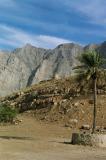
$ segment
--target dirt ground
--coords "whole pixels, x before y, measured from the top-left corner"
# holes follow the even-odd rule
[[[0,126],[0,160],[106,160],[106,149],[104,148],[96,148],[72,145],[63,143],[65,142],[69,142],[71,139],[71,135],[72,131],[68,128],[66,128],[61,124],[51,124],[38,121],[31,117],[26,117],[25,115],[20,117],[23,121],[18,125],[14,125],[8,126],[10,125],[4,126]]]

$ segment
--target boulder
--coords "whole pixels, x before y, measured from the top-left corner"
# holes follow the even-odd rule
[[[86,124],[85,124],[83,125],[82,125],[80,129],[86,130],[90,130],[90,125]]]
[[[99,147],[106,147],[106,134],[94,134],[80,133],[73,133],[72,136],[72,144],[83,145],[87,145]]]

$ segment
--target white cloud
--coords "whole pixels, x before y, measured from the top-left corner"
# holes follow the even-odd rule
[[[69,43],[73,42],[76,43],[76,42],[62,38],[48,35],[37,35],[31,34],[19,29],[5,25],[6,24],[0,24],[0,42],[1,50],[3,45],[5,49],[6,48],[14,48],[21,47],[27,44],[28,43],[29,43],[37,47],[46,48],[54,48],[58,45],[64,43]],[[94,30],[92,31],[88,29],[84,29],[80,31],[76,28],[74,28],[76,32],[76,34],[79,34],[79,32],[83,32],[84,35],[96,35],[101,36],[106,38],[106,31],[104,30]]]
[[[47,35],[34,35],[21,30],[17,29],[13,27],[8,26],[3,24],[0,24],[0,36],[1,34],[0,43],[1,47],[2,45],[9,46],[13,48],[22,46],[26,44],[27,43],[29,43],[35,46],[40,47],[49,48],[53,48],[57,46],[58,44],[65,43],[70,43],[71,41],[57,37],[55,37]]]
[[[36,37],[37,41],[37,43],[38,41],[41,46],[45,46],[47,48],[53,48],[58,45],[64,43],[71,43],[71,41],[64,39],[56,37],[45,35],[40,35]]]
[[[65,3],[65,4],[67,7],[68,8],[72,8],[76,10],[74,11],[80,12],[82,15],[87,17],[90,21],[90,22],[95,23],[102,25],[102,23],[105,24],[106,22],[106,0],[84,0],[74,1],[66,0]]]

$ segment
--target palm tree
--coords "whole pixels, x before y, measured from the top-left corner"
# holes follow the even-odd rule
[[[104,58],[100,55],[101,54],[93,50],[89,51],[87,51],[81,54],[78,58],[79,62],[83,65],[75,67],[75,70],[76,68],[78,72],[78,76],[85,78],[86,76],[86,80],[88,80],[92,79],[93,84],[93,88],[94,92],[93,91],[94,98],[93,96],[94,100],[94,105],[93,118],[93,122],[92,133],[95,133],[96,127],[96,114],[97,98],[97,78],[98,74],[101,70],[103,67],[103,66],[106,62]]]

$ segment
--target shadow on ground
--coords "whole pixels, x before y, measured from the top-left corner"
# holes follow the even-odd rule
[[[12,140],[10,139],[19,140],[35,140],[33,138],[29,137],[23,137],[11,136],[0,136],[0,139],[5,139]]]

